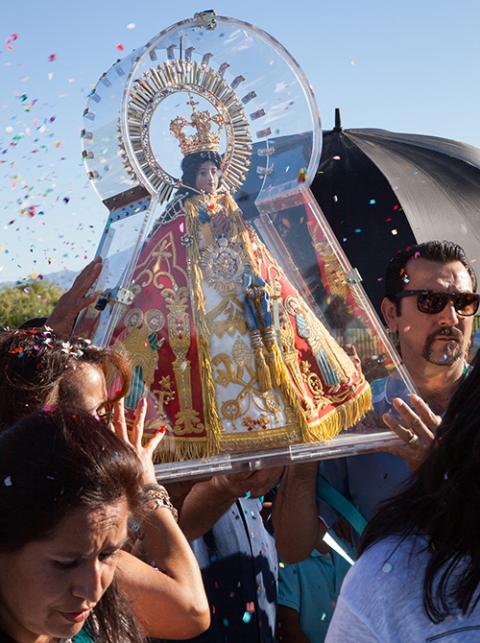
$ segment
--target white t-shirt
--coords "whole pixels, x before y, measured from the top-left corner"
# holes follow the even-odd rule
[[[391,537],[374,545],[364,553],[350,570],[345,578],[337,604],[326,638],[326,643],[415,643],[426,642],[453,643],[480,642],[480,604],[476,605],[473,613],[464,616],[460,611],[452,614],[439,624],[431,622],[423,608],[423,586],[425,569],[429,556],[426,540],[412,537],[402,540]]]

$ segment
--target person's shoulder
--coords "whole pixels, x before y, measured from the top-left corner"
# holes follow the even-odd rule
[[[423,538],[390,536],[377,542],[365,550],[348,573],[342,590],[349,594],[355,593],[364,594],[365,582],[369,584],[375,594],[384,594],[386,586],[392,583],[402,592],[402,586],[401,578],[409,573],[412,555],[422,557],[426,549],[426,543]],[[414,567],[418,572],[417,562]],[[372,599],[370,594],[368,600]]]
[[[364,637],[336,639],[331,638],[326,640],[365,641],[389,641],[394,642],[418,640],[418,631],[427,631],[428,621],[423,613],[422,592],[422,581],[424,577],[424,567],[428,557],[426,553],[426,542],[424,538],[415,536],[391,536],[379,541],[364,551],[348,573],[343,583],[337,607],[341,609],[335,623],[336,631],[344,633],[354,625],[365,629]],[[415,558],[416,553],[421,558]]]
[[[377,576],[381,570],[384,562],[391,556],[398,544],[397,538],[389,537],[375,543],[363,552],[349,572],[344,586],[351,591],[355,589],[357,577],[368,578]]]

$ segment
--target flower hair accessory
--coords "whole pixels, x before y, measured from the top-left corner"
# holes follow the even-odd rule
[[[43,346],[50,350],[59,349],[61,352],[78,359],[83,357],[85,350],[91,346],[91,341],[87,339],[79,338],[68,340],[57,338],[52,329],[46,326],[36,328],[16,329],[8,327],[1,328],[0,333],[7,333],[19,340],[25,337],[26,345],[22,346],[20,340],[17,345],[7,352],[22,359],[25,355],[25,350],[32,349],[37,353],[41,351]],[[29,338],[35,338],[35,342],[31,348]]]

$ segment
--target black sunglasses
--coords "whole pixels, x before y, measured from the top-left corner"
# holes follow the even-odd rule
[[[452,302],[456,312],[462,316],[471,316],[475,314],[479,307],[480,299],[480,295],[476,293],[460,293],[440,292],[428,290],[404,290],[395,295],[396,299],[413,296],[417,296],[417,309],[421,312],[428,314],[437,314],[443,310],[450,301]]]

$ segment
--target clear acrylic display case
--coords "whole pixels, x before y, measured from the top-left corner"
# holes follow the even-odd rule
[[[89,177],[109,213],[98,251],[105,261],[96,289],[102,292],[97,302],[81,314],[74,332],[129,354],[132,364],[132,384],[126,403],[130,421],[141,395],[148,399],[147,433],[164,426],[167,432],[157,452],[159,476],[166,480],[353,454],[395,442],[376,412],[392,393],[403,396],[414,388],[363,290],[359,273],[351,267],[309,189],[321,155],[321,124],[313,92],[299,65],[274,38],[252,25],[208,11],[164,30],[143,48],[116,62],[101,78],[89,97],[82,134],[83,152]],[[181,160],[192,151],[202,151],[202,142],[222,158],[219,187],[207,195],[182,177]],[[368,410],[372,394],[375,410]]]

